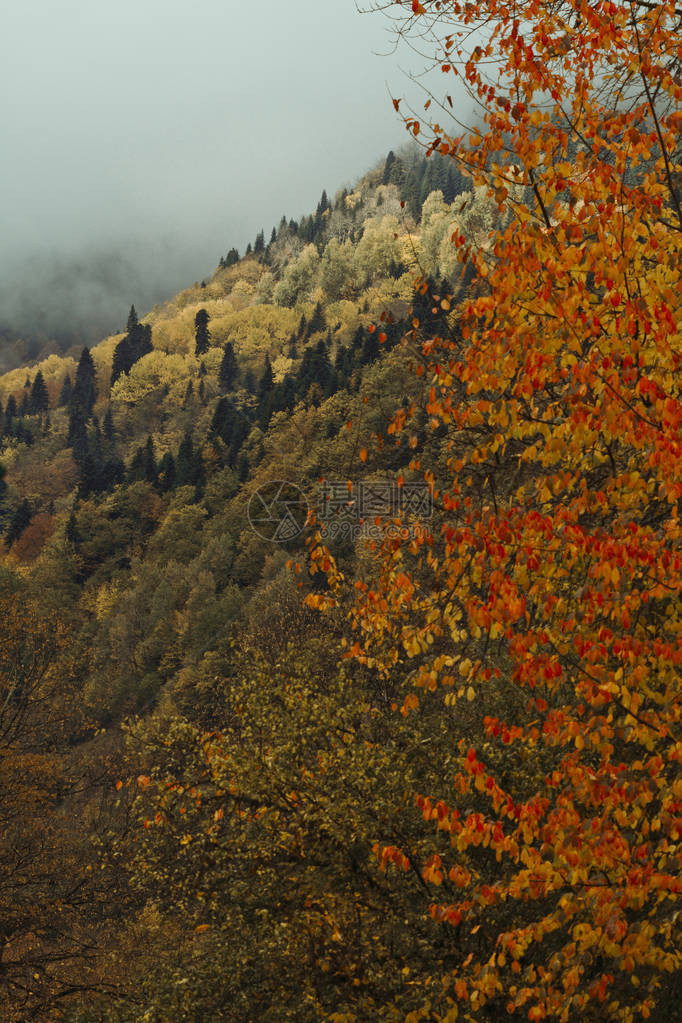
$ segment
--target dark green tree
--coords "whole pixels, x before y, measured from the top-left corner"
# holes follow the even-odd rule
[[[162,493],[167,493],[175,486],[176,480],[176,471],[175,460],[171,452],[166,452],[160,462],[158,476],[158,486]]]
[[[225,346],[224,352],[219,371],[218,379],[220,390],[229,391],[233,390],[236,381],[238,369],[237,361],[234,352],[233,346],[231,342],[227,342]]]
[[[325,330],[326,325],[326,319],[322,305],[319,301],[316,305],[308,325],[308,335]]]
[[[156,484],[158,477],[158,472],[152,436],[148,436],[144,451],[144,478],[148,483]]]
[[[175,464],[176,472],[176,478],[178,486],[192,485],[196,483],[197,475],[197,459],[195,455],[191,434],[186,433],[179,447],[177,459]]]
[[[31,508],[27,499],[24,498],[12,516],[5,538],[5,544],[8,549],[23,533],[30,523],[31,519]]]
[[[38,370],[31,389],[30,402],[31,411],[35,414],[42,414],[48,412],[49,400],[49,396],[42,372]]]
[[[90,419],[96,398],[96,387],[95,380],[96,376],[94,362],[89,349],[85,347],[82,351],[76,373],[76,378],[70,403],[78,402],[82,408],[85,415],[86,421]]]
[[[388,154],[385,163],[382,179],[382,183],[385,185],[391,181],[391,172],[396,160],[395,153],[391,150]]]
[[[133,304],[128,317],[127,326],[127,333],[115,348],[113,356],[111,382],[112,386],[123,373],[128,374],[133,365],[145,355],[153,350],[151,331],[151,325],[140,324]]]
[[[146,476],[145,468],[146,468],[145,450],[141,447],[137,447],[126,472],[127,483],[139,482],[145,480]]]
[[[259,403],[263,403],[272,390],[274,385],[274,377],[270,360],[269,355],[266,353],[264,369],[258,384],[258,390],[257,395]]]
[[[4,428],[3,432],[8,436],[12,434],[13,426],[13,421],[17,415],[17,409],[16,400],[13,394],[10,393],[4,415]]]
[[[111,407],[109,407],[105,415],[103,423],[103,431],[105,439],[109,442],[113,444],[115,434],[112,411]]]
[[[205,354],[208,350],[210,346],[210,334],[208,328],[209,319],[210,319],[208,312],[203,308],[196,313],[194,324],[195,324],[195,355],[198,356]]]
[[[57,403],[58,407],[64,407],[68,405],[72,394],[72,385],[70,376],[68,373],[64,379]]]

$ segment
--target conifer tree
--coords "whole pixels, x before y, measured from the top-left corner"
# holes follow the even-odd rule
[[[128,483],[143,481],[146,476],[146,463],[145,452],[143,448],[138,446],[128,467],[126,475]]]
[[[385,163],[382,179],[382,183],[385,185],[391,181],[391,172],[396,160],[393,150],[388,153]]]
[[[234,388],[236,380],[238,368],[233,346],[231,342],[227,342],[225,346],[224,352],[219,371],[218,379],[221,390],[230,391]]]
[[[89,349],[84,347],[78,364],[71,402],[78,401],[85,415],[86,421],[90,418],[96,400],[95,371],[94,362]]]
[[[321,331],[325,329],[326,323],[325,314],[321,303],[319,301],[316,305],[308,325],[308,335]]]
[[[31,509],[28,500],[24,499],[17,508],[11,519],[5,538],[5,544],[8,549],[23,533],[30,523],[31,519]]]
[[[274,383],[274,378],[270,359],[268,354],[266,354],[264,369],[258,384],[258,396],[259,402],[263,402],[273,389]]]
[[[72,394],[72,385],[70,375],[66,373],[62,386],[57,403],[58,407],[64,407],[68,405]]]
[[[146,481],[155,484],[158,478],[158,474],[153,441],[152,437],[148,435],[144,451],[144,477]]]
[[[176,471],[175,460],[171,452],[166,452],[160,462],[158,474],[158,486],[162,493],[166,493],[172,489],[176,482]]]
[[[194,324],[195,324],[195,355],[198,356],[205,354],[208,350],[210,346],[210,336],[208,328],[209,319],[210,319],[208,312],[203,308],[196,313]]]
[[[103,431],[105,439],[111,443],[114,439],[115,434],[114,430],[113,417],[111,407],[109,407],[105,415],[103,423]]]
[[[4,415],[4,433],[7,435],[11,435],[13,427],[13,421],[17,415],[17,411],[16,400],[13,394],[10,394],[7,403]]]
[[[35,414],[42,414],[47,412],[49,404],[49,396],[42,372],[38,370],[31,389],[30,402],[31,411]]]
[[[176,478],[178,486],[194,485],[197,481],[197,460],[195,456],[192,439],[190,434],[186,433],[180,445],[175,466],[176,470]]]
[[[112,363],[111,385],[113,386],[118,379],[123,373],[128,374],[133,365],[145,355],[153,350],[151,331],[151,325],[140,324],[134,307],[132,305],[127,322],[127,333],[115,348]]]

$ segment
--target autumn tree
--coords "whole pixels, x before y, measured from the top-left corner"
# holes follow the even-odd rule
[[[397,412],[388,434],[416,449],[410,472],[422,473],[438,509],[433,521],[401,519],[405,531],[387,530],[372,579],[357,580],[353,655],[388,679],[410,672],[401,712],[417,717],[439,697],[445,717],[470,704],[479,710],[471,732],[459,741],[459,765],[436,788],[414,795],[426,827],[422,843],[377,843],[376,854],[387,875],[418,868],[428,892],[424,912],[459,935],[459,956],[449,968],[413,979],[424,987],[421,1019],[492,1018],[579,1020],[670,1019],[679,1009],[682,838],[680,740],[682,418],[680,391],[682,196],[680,190],[681,13],[674,3],[614,2],[505,5],[492,0],[469,4],[416,1],[397,21],[401,35],[434,43],[434,63],[444,74],[461,76],[485,111],[485,124],[464,138],[442,118],[426,128],[415,112],[405,116],[410,133],[463,169],[498,205],[498,231],[472,245],[456,229],[451,240],[464,266],[473,262],[477,279],[459,310],[447,290],[419,285],[441,322],[414,323],[415,367],[431,386],[424,411],[445,445],[444,461],[428,466],[409,408]],[[333,591],[343,592],[343,580],[328,551],[318,544],[311,564],[324,570]],[[328,607],[335,596],[319,594],[311,602]],[[504,690],[508,709],[494,709]]]

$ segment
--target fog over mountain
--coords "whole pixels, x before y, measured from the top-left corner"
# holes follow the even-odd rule
[[[358,176],[405,138],[388,93],[400,94],[406,83],[382,17],[360,16],[351,0],[299,0],[292,6],[269,0],[247,5],[217,0],[203,0],[194,9],[179,0],[121,0],[116,5],[73,0],[57,7],[46,0],[16,6],[4,11],[0,87],[7,101],[0,114],[5,156],[0,169],[0,329],[5,337],[56,338],[60,344],[91,342],[122,324],[132,301],[142,311],[209,273],[232,245],[242,250],[261,228],[268,232],[284,216],[297,217],[314,209],[323,187],[331,193]],[[4,362],[15,360],[5,342]]]

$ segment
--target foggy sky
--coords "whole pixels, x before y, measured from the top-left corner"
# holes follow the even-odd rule
[[[295,218],[314,209],[323,187],[331,193],[355,179],[407,137],[388,96],[405,90],[404,57],[376,55],[391,50],[391,40],[381,15],[359,15],[352,0],[196,0],[193,7],[184,0],[37,0],[4,6],[0,24],[0,133],[4,144],[0,170],[0,323],[23,329],[71,330],[81,323],[103,333],[123,324],[131,301],[141,310],[210,273],[233,244],[242,250],[262,227],[268,233],[284,214]]]

